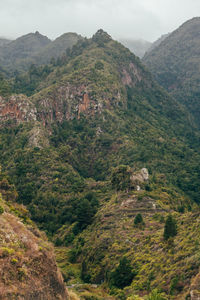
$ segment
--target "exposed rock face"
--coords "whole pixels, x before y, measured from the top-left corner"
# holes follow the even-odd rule
[[[148,181],[149,177],[149,174],[147,169],[146,168],[142,168],[139,172],[135,173],[130,177],[132,184],[139,183],[145,183],[143,182]]]
[[[79,104],[78,117],[79,118],[80,118],[80,114],[86,112],[88,109],[90,104],[90,100],[88,94],[84,94],[83,97],[83,102]]]
[[[123,76],[122,77],[122,83],[126,86],[133,87],[137,84],[136,83],[141,81],[142,80],[142,76],[141,72],[137,67],[136,65],[135,65],[131,62],[128,67],[129,68],[124,68],[122,71]]]
[[[43,148],[49,146],[49,141],[47,136],[47,132],[44,129],[39,122],[37,122],[32,129],[29,134],[29,141],[28,143],[29,147],[34,147]]]
[[[0,299],[27,299],[25,300],[34,299],[48,300],[61,299],[68,299],[68,294],[61,275],[57,268],[54,257],[51,245],[46,241],[39,231],[31,227],[30,230],[16,217],[5,211],[0,217],[1,228],[0,233]]]
[[[104,108],[111,109],[111,102],[113,101],[112,105],[117,105],[121,100],[121,94],[117,91],[112,100],[107,98],[103,94],[100,99],[96,99],[90,95],[90,88],[84,84],[80,85],[73,85],[67,82],[66,81],[65,85],[56,86],[53,92],[48,95],[46,94],[46,90],[44,96],[42,92],[33,96],[30,100],[36,105],[37,111],[37,120],[42,122],[44,126],[48,125],[54,121],[61,122],[65,120],[71,120],[75,118],[80,119],[81,114],[93,116],[96,113],[101,113]]]
[[[6,100],[0,97],[0,122],[9,120],[13,120],[17,123],[27,121],[37,120],[46,126],[54,122],[61,122],[65,120],[71,120],[75,118],[80,119],[82,114],[93,117],[96,113],[100,113],[104,110],[111,110],[115,108],[127,108],[127,86],[131,88],[136,87],[145,77],[143,69],[135,57],[126,49],[121,45],[116,42],[112,41],[111,37],[103,30],[99,30],[90,41],[98,50],[93,60],[89,58],[88,63],[89,67],[85,66],[86,58],[84,52],[80,55],[80,61],[77,66],[79,72],[74,72],[73,64],[77,63],[73,57],[70,63],[66,65],[69,69],[66,73],[58,72],[58,77],[55,71],[51,73],[49,80],[43,82],[41,86],[41,91],[28,98],[22,95],[14,96]],[[127,59],[121,62],[117,61],[113,63],[110,59],[108,54],[111,48],[117,52],[112,57],[120,57],[120,53],[121,49],[126,52]],[[106,45],[108,52],[102,53],[102,45]],[[102,64],[100,70],[96,65],[96,61]],[[94,55],[90,48],[88,48],[92,56]],[[108,56],[105,60],[103,55]]]
[[[80,118],[80,113],[87,113],[91,106],[94,105],[94,102],[90,100],[89,96],[84,85],[78,86],[74,86],[68,83],[58,87],[48,96],[47,95],[43,96],[43,94],[36,94],[32,99],[33,102],[36,103],[37,111],[37,117],[38,121],[42,121],[43,125],[45,126],[50,123],[54,121],[62,122],[64,120],[68,120],[76,118]]]
[[[26,96],[22,95],[14,95],[7,99],[6,99],[0,96],[0,122],[4,122],[10,120],[15,121],[13,122],[17,123],[25,121],[35,121],[36,119],[36,109],[29,99]]]

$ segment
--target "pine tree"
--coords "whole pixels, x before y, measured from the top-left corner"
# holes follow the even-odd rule
[[[134,224],[136,225],[140,224],[144,224],[143,218],[141,214],[139,214],[141,213],[137,214],[134,220]]]
[[[88,225],[92,223],[92,219],[94,214],[94,210],[91,205],[89,201],[87,199],[83,199],[79,205],[77,209],[77,216],[79,228],[82,229],[86,228],[87,226]]]
[[[177,227],[176,222],[172,216],[170,215],[169,215],[166,220],[164,230],[164,239],[167,240],[171,237],[172,237],[176,236],[177,232]]]

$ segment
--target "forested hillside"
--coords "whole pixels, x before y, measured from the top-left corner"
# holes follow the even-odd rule
[[[186,22],[176,30],[166,37],[162,43],[150,51],[144,56],[143,61],[148,67],[155,77],[158,82],[173,96],[182,104],[184,104],[192,114],[198,126],[199,126],[200,106],[199,101],[200,89],[199,80],[200,58],[200,38],[199,34],[200,18],[196,17]]]
[[[8,77],[12,77],[18,74],[28,70],[32,64],[39,65],[49,63],[51,59],[55,60],[59,57],[65,54],[67,48],[71,48],[79,40],[83,38],[75,33],[66,33],[56,39],[52,41],[47,37],[43,35],[37,31],[34,33],[30,33],[20,37],[15,40],[10,41],[5,39],[0,39],[0,69],[4,70]]]
[[[149,299],[164,299],[171,297],[178,299],[189,296],[192,290],[198,292],[199,253],[199,240],[198,231],[200,195],[199,184],[200,169],[199,164],[199,132],[193,121],[193,117],[187,109],[155,82],[151,74],[137,57],[103,30],[99,30],[91,39],[81,39],[62,56],[46,65],[31,67],[27,73],[17,75],[11,79],[1,78],[0,117],[0,162],[8,180],[16,186],[17,197],[14,201],[26,205],[31,217],[56,245],[57,260],[68,285],[79,282],[101,285],[95,294],[92,284],[80,299],[111,299],[108,294],[117,299],[134,299],[136,295],[143,297],[149,294]],[[81,289],[76,291],[81,296]]]

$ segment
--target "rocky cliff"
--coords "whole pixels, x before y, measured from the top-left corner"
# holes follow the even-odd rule
[[[7,205],[0,194],[0,221],[1,225],[0,234],[0,299],[4,300],[9,299],[43,299],[47,300],[62,299],[68,299],[68,294],[60,272],[57,267],[55,260],[52,246],[47,240],[46,236],[40,232],[32,222],[28,219],[28,211],[23,207],[10,202],[7,199]],[[1,182],[1,192],[10,199],[9,190],[12,188],[4,178]]]

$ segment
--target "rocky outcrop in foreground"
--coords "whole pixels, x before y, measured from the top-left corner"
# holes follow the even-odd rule
[[[60,272],[59,271],[56,264],[53,252],[53,248],[47,241],[44,234],[43,236],[37,228],[32,225],[24,225],[19,218],[10,213],[10,209],[5,205],[2,199],[0,201],[0,266],[0,299],[4,300],[9,299],[39,299],[44,300],[69,299],[67,291]],[[12,211],[19,213],[17,209],[12,207]]]

